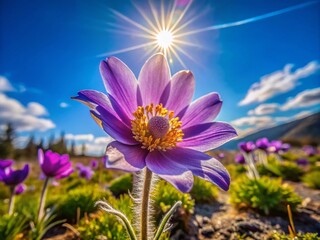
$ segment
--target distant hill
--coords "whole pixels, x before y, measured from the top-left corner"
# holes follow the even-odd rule
[[[236,149],[239,142],[246,141],[255,141],[259,138],[266,137],[270,140],[279,139],[289,143],[293,145],[320,144],[320,113],[317,113],[310,116],[290,122],[258,131],[239,139],[230,142],[222,146],[220,149],[226,149],[231,150]]]

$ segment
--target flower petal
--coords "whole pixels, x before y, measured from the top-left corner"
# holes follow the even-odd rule
[[[191,170],[193,174],[213,183],[222,189],[226,191],[229,189],[230,181],[230,176],[228,172],[224,166],[217,160],[213,158],[209,159],[211,160],[203,161],[191,161],[187,163],[187,167]]]
[[[137,98],[138,84],[136,79],[134,75],[130,69],[119,59],[114,57],[111,57],[105,60],[107,61],[102,61],[100,65],[100,72],[104,82],[106,88],[108,93],[115,99],[124,111],[129,119],[131,118],[133,113],[137,108]]]
[[[109,112],[100,107],[97,107],[96,110],[92,110],[90,111],[92,115],[92,116],[99,125],[103,128],[106,133],[116,140],[122,143],[126,144],[133,145],[137,144],[137,142],[133,137],[131,130],[124,124],[120,121],[113,115]]]
[[[115,169],[119,169],[124,171],[135,172],[140,170],[145,167],[145,160],[147,153],[147,151],[143,149],[139,146],[132,146],[126,145],[116,141],[114,141],[109,144],[106,151],[105,163],[107,168]]]
[[[184,136],[182,142],[178,144],[181,147],[187,148],[191,148],[200,151],[207,151],[218,147],[236,137],[237,133],[233,127],[226,123],[220,122],[213,122],[211,123],[206,123],[200,124],[187,128],[183,130]]]
[[[222,105],[222,102],[219,95],[216,93],[210,93],[198,99],[191,104],[187,109],[183,109],[178,115],[179,116],[181,121],[182,121],[182,128],[186,128],[194,125],[212,121],[213,120],[214,120],[219,113]]]
[[[150,152],[146,158],[146,165],[150,170],[158,175],[162,178],[170,183],[179,190],[183,192],[187,192],[190,191],[193,185],[193,177],[192,172],[183,165],[171,159],[162,152],[156,151],[152,151],[154,152]]]
[[[186,149],[177,147],[177,148],[171,150],[165,151],[164,155],[174,161],[182,165],[191,170],[193,174],[202,178],[215,184],[224,190],[228,190],[230,183],[230,176],[225,168],[219,161],[204,153],[194,150],[190,149]]]
[[[97,105],[100,106],[110,112],[115,113],[111,105],[111,103],[108,97],[108,96],[101,92],[93,90],[83,90],[78,92],[78,96],[74,97],[71,98],[78,101],[79,101],[86,105],[92,109],[94,109]]]
[[[183,109],[190,104],[194,93],[195,85],[195,81],[192,72],[188,71],[180,71],[173,76],[171,80],[171,86],[170,95],[168,100],[166,104],[166,108],[169,110],[172,110],[177,114]]]
[[[140,72],[139,77],[139,88],[141,92],[142,101],[144,106],[148,105],[151,103],[155,104],[159,104],[161,97],[169,82],[170,78],[170,70],[167,62],[165,58],[162,54],[156,54],[149,58],[143,66]]]

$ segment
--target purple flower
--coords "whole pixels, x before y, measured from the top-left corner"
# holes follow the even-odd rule
[[[78,169],[79,175],[79,177],[84,178],[88,180],[90,180],[92,177],[94,173],[94,171],[88,166],[83,166]]]
[[[94,169],[96,169],[98,166],[99,165],[97,160],[93,159],[90,161],[90,166]]]
[[[225,154],[223,153],[219,153],[218,157],[220,158],[218,159],[221,159],[225,158]]]
[[[90,112],[95,121],[115,140],[108,145],[106,153],[106,167],[132,172],[139,171],[145,167],[170,183],[183,192],[189,191],[193,185],[193,175],[199,176],[216,184],[224,190],[229,189],[230,177],[227,171],[221,163],[203,152],[210,150],[221,145],[237,136],[236,131],[229,124],[220,122],[212,122],[219,113],[222,103],[218,93],[211,93],[193,102],[192,101],[195,85],[195,81],[191,71],[180,71],[171,77],[168,63],[162,54],[156,54],[147,61],[142,68],[137,81],[131,70],[117,58],[111,57],[100,63],[100,71],[108,94],[90,90],[81,90],[75,98],[91,108]]]
[[[302,148],[306,155],[310,157],[311,156],[313,156],[317,154],[317,149],[312,146],[308,145],[307,145]]]
[[[252,151],[256,148],[254,143],[251,141],[247,142],[242,142],[238,144],[239,149],[247,153],[253,152]]]
[[[12,165],[14,161],[10,159],[0,159],[0,169],[4,169],[8,167],[12,166]]]
[[[26,189],[26,185],[24,184],[19,184],[19,185],[15,187],[14,193],[15,195],[19,195],[23,193]]]
[[[290,151],[289,150],[291,147],[291,145],[286,143],[283,143],[281,146],[281,151],[284,152]]]
[[[262,139],[258,139],[256,142],[256,147],[259,149],[263,150],[267,150],[269,146],[269,140],[266,138],[260,138]]]
[[[49,150],[44,153],[42,149],[39,149],[38,154],[38,158],[42,171],[46,177],[51,177],[57,179],[68,177],[73,171],[71,163],[69,160],[69,155],[67,154],[60,155],[57,153],[53,152]]]
[[[297,165],[304,166],[309,165],[309,161],[307,159],[301,158],[302,159],[297,159],[296,162]]]
[[[274,153],[278,153],[281,150],[282,146],[282,141],[278,140],[275,140],[271,141],[268,148],[268,152]]]
[[[244,154],[239,153],[235,155],[235,162],[239,164],[245,164],[245,159],[243,155]]]
[[[28,175],[29,171],[29,166],[30,165],[26,164],[23,169],[19,170],[14,170],[10,167],[5,168],[7,169],[1,170],[0,168],[0,181],[3,181],[6,185],[11,186],[15,186],[21,183],[25,180]]]

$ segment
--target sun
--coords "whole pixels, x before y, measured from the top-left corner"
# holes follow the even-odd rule
[[[171,44],[172,46],[173,40],[173,35],[170,31],[166,30],[163,30],[159,32],[156,37],[157,43],[159,47],[165,49],[170,48]]]

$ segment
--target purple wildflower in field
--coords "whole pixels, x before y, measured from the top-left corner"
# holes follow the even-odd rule
[[[171,77],[168,64],[163,54],[156,54],[147,61],[142,68],[137,81],[131,70],[121,61],[113,56],[100,63],[100,71],[108,94],[92,90],[81,90],[74,99],[79,100],[91,108],[90,113],[97,123],[115,140],[108,145],[106,153],[106,167],[132,172],[140,171],[146,167],[151,171],[170,183],[183,192],[190,191],[193,185],[193,175],[196,175],[214,183],[226,191],[229,187],[230,177],[227,171],[221,163],[203,152],[216,148],[237,136],[236,131],[229,124],[221,122],[212,122],[218,114],[222,105],[222,101],[217,93],[211,93],[191,103],[195,87],[194,75],[189,71],[180,71]]]
[[[256,145],[257,148],[263,150],[267,151],[266,150],[268,149],[269,145],[269,140],[266,138],[261,138],[257,140],[255,145]]]
[[[310,157],[311,156],[313,156],[317,154],[317,149],[312,146],[308,145],[304,146],[302,149],[305,153],[306,155]]]
[[[239,153],[235,155],[235,162],[238,164],[245,164],[245,159],[243,155],[244,154]]]
[[[98,168],[99,164],[97,160],[96,159],[92,159],[90,162],[90,166],[94,169]]]
[[[15,195],[19,195],[23,193],[26,189],[26,185],[24,184],[20,184],[16,186],[14,192]]]
[[[17,185],[22,183],[27,177],[29,173],[29,166],[30,165],[26,164],[23,169],[18,170],[14,170],[10,167],[8,167],[3,170],[0,169],[0,181],[4,182],[7,185],[11,187],[17,186]]]
[[[84,178],[88,180],[89,180],[93,177],[94,173],[94,172],[91,167],[87,166],[80,166],[78,169],[79,176],[80,178]]]
[[[43,174],[47,177],[58,179],[64,178],[69,176],[73,171],[71,162],[69,160],[69,155],[67,154],[60,155],[57,153],[53,152],[49,150],[44,153],[42,149],[39,149],[38,154],[38,158]]]
[[[283,143],[281,146],[281,150],[283,153],[289,151],[291,147],[291,145],[287,143]]]
[[[307,159],[301,158],[296,160],[296,164],[301,166],[305,166],[309,165],[309,161]]]
[[[0,169],[4,169],[11,166],[12,165],[14,161],[10,159],[0,159]]]
[[[271,141],[268,148],[268,152],[273,153],[277,153],[281,150],[282,146],[282,141],[278,140],[275,140]]]
[[[242,142],[238,144],[239,149],[243,151],[244,152],[249,153],[253,151],[253,149],[254,151],[256,147],[255,144],[251,141],[247,142]]]

